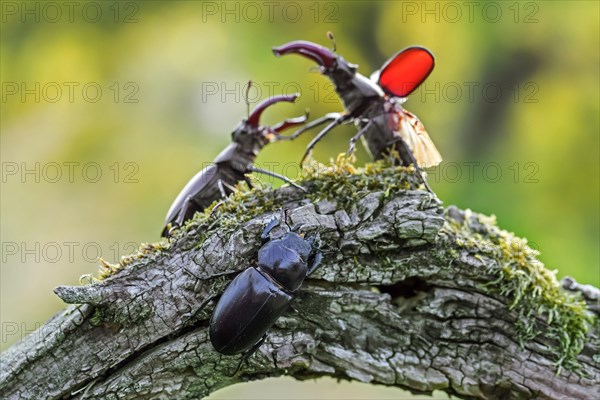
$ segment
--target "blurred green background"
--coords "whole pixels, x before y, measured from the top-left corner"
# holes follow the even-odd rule
[[[325,77],[309,69],[311,62],[294,56],[275,59],[270,48],[291,40],[304,39],[331,46],[325,32],[334,32],[339,52],[367,76],[398,50],[415,43],[429,48],[436,55],[436,68],[425,84],[410,97],[405,107],[420,117],[445,160],[429,172],[429,182],[443,202],[497,216],[500,226],[528,238],[548,268],[599,286],[599,2],[472,2],[466,3],[367,1],[339,2],[146,2],[3,2],[1,32],[1,154],[2,160],[1,235],[2,246],[1,291],[2,350],[27,334],[64,306],[51,290],[59,284],[77,284],[80,275],[97,271],[98,255],[113,263],[140,243],[156,241],[170,203],[188,179],[228,143],[231,130],[246,113],[242,92],[249,78],[257,83],[250,96],[255,102],[270,95],[301,90],[302,96],[298,104],[272,107],[263,118],[269,124],[311,109],[311,118],[342,109]],[[296,383],[273,379],[266,391],[277,398],[411,398],[399,390],[327,381]],[[292,176],[310,134],[295,142],[270,146],[258,157],[258,164]],[[313,154],[323,162],[345,150],[354,128],[346,127],[328,136]],[[226,389],[211,398],[263,398],[263,387],[250,384]],[[361,148],[359,164],[367,160]]]

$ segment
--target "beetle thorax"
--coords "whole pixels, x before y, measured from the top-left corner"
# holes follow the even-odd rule
[[[326,73],[334,83],[335,89],[342,101],[347,112],[352,113],[361,112],[373,98],[379,98],[383,96],[383,92],[378,85],[363,75],[357,72],[357,66],[346,62],[342,57],[338,57],[338,62],[334,68]]]
[[[218,164],[221,163],[227,163],[233,168],[240,171],[245,172],[248,165],[254,162],[258,153],[268,142],[263,133],[264,127],[256,127],[247,123],[246,121],[242,121],[232,133],[232,143],[218,155],[214,162]]]
[[[302,284],[307,273],[307,260],[310,253],[310,245],[304,241],[302,237],[295,233],[288,233],[283,238],[269,241],[259,250],[258,257],[258,267],[269,275],[284,289],[290,292],[296,291]]]
[[[352,82],[356,74],[356,66],[350,64],[340,56],[338,56],[333,67],[330,68],[323,71],[324,74],[330,78],[334,85],[337,93],[342,97],[342,101],[345,101],[345,97],[353,91],[354,87]]]

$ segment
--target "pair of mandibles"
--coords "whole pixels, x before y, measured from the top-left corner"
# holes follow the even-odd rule
[[[261,102],[246,119],[241,121],[232,133],[232,141],[216,158],[213,163],[196,174],[187,184],[172,204],[167,214],[163,236],[168,236],[170,231],[181,226],[197,212],[203,210],[215,201],[225,197],[234,191],[238,182],[244,181],[252,186],[247,173],[256,172],[279,178],[296,187],[304,189],[283,176],[257,167],[254,162],[259,151],[268,143],[296,138],[307,130],[326,124],[328,125],[308,144],[302,164],[315,145],[332,129],[342,124],[354,123],[359,131],[351,138],[348,153],[354,152],[356,141],[362,137],[368,150],[375,160],[385,157],[392,149],[397,155],[401,165],[414,165],[426,188],[431,192],[419,168],[435,166],[442,161],[441,156],[417,117],[403,108],[402,103],[430,74],[434,66],[434,57],[426,48],[415,46],[406,48],[395,55],[368,78],[357,72],[358,66],[350,63],[335,52],[335,47],[331,50],[317,44],[305,41],[294,41],[272,49],[276,56],[298,54],[319,64],[321,72],[332,80],[345,109],[344,113],[331,113],[310,122],[290,135],[281,135],[284,130],[305,124],[307,117],[303,116],[285,120],[274,126],[260,126],[259,121],[262,113],[271,105],[282,102],[294,102],[299,94],[274,96]]]

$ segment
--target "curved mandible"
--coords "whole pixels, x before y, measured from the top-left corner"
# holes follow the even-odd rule
[[[278,134],[288,129],[296,127],[305,124],[308,119],[309,114],[308,109],[304,115],[298,117],[292,118],[287,119],[278,123],[270,129],[277,134]]]
[[[333,67],[336,59],[336,54],[329,49],[315,43],[307,41],[297,40],[299,41],[293,41],[277,47],[273,47],[273,53],[277,56],[289,54],[298,54],[310,59],[317,63],[324,68],[329,69]]]
[[[283,101],[290,102],[295,102],[300,94],[296,93],[291,95],[280,95],[274,96],[264,100],[256,106],[252,113],[248,116],[247,122],[253,126],[258,127],[261,115],[266,109],[272,105]]]

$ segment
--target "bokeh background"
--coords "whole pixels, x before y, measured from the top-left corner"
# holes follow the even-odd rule
[[[444,157],[444,163],[429,171],[429,182],[443,202],[497,216],[500,226],[528,238],[548,268],[599,286],[599,3],[589,1],[449,3],[400,1],[304,2],[210,2],[188,1],[108,2],[6,2],[2,3],[1,42],[1,155],[2,159],[1,238],[2,245],[1,294],[2,350],[27,334],[64,306],[51,291],[58,284],[77,284],[81,275],[96,272],[99,256],[113,263],[143,242],[157,241],[168,205],[190,177],[229,143],[231,129],[247,114],[242,92],[249,78],[257,83],[249,97],[255,102],[269,95],[302,91],[300,102],[273,107],[263,119],[270,124],[311,109],[311,118],[342,109],[326,79],[308,68],[314,65],[298,57],[274,58],[270,47],[300,38],[331,46],[325,32],[334,32],[339,52],[368,75],[398,50],[415,43],[429,48],[436,55],[436,68],[425,84],[410,97],[405,107],[419,116]],[[398,390],[326,380],[298,383],[285,379],[226,388],[210,398],[411,398]],[[295,142],[272,145],[259,155],[258,164],[295,177],[299,171],[296,164],[311,134]],[[323,162],[345,150],[354,128],[348,126],[328,136],[313,154]],[[366,161],[365,151],[359,150],[359,164]]]

